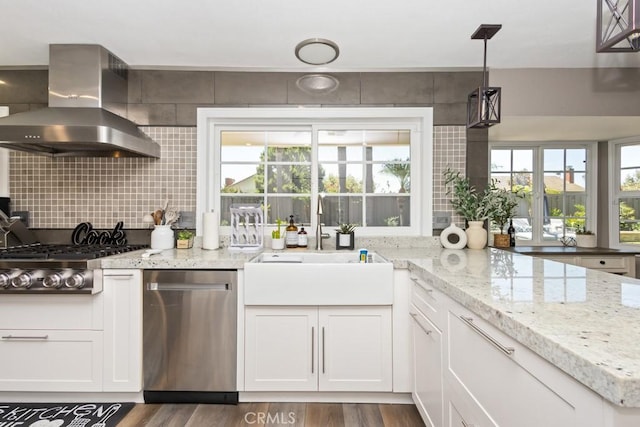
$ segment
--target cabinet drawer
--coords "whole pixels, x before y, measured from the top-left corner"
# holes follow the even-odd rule
[[[11,295],[5,294],[0,297],[0,329],[41,329],[58,330],[62,329],[77,330],[103,330],[103,297],[101,293],[93,295]]]
[[[61,392],[100,391],[102,387],[102,331],[64,331],[42,330],[0,330],[0,352],[5,363],[0,363],[0,391],[42,391]]]
[[[574,407],[551,389],[519,363],[519,355],[525,356],[527,350],[479,318],[462,310],[456,309],[448,313],[449,328],[448,380],[454,392],[472,399],[480,403],[483,409],[498,425],[524,427],[555,426],[559,427],[578,426]],[[515,351],[509,356],[510,348]]]
[[[411,303],[415,306],[417,310],[430,320],[437,327],[442,330],[446,319],[446,314],[443,308],[443,301],[441,301],[441,294],[435,290],[430,282],[412,276],[412,290]]]
[[[611,269],[618,270],[623,270],[627,268],[627,264],[625,261],[625,257],[579,257],[579,263],[582,267],[594,269],[600,269],[607,270]]]

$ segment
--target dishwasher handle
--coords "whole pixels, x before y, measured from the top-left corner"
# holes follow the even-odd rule
[[[145,289],[148,291],[197,291],[201,290],[220,291],[227,291],[231,290],[231,283],[190,283],[148,282],[147,281]]]

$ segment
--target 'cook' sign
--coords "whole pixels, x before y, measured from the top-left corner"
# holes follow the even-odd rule
[[[112,231],[99,231],[94,229],[91,223],[87,222],[79,224],[74,230],[72,234],[72,243],[76,245],[124,245],[127,243],[126,234],[123,230],[123,222],[119,221]]]

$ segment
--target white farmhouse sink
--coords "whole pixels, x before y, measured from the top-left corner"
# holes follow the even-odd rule
[[[375,253],[369,253],[372,263],[359,263],[359,252],[295,253],[290,254],[286,253],[264,253],[244,265],[245,305],[390,305],[393,301],[393,265],[387,260]]]

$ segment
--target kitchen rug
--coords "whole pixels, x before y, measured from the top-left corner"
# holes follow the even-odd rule
[[[134,407],[135,403],[0,403],[0,427],[115,427],[124,416]]]

